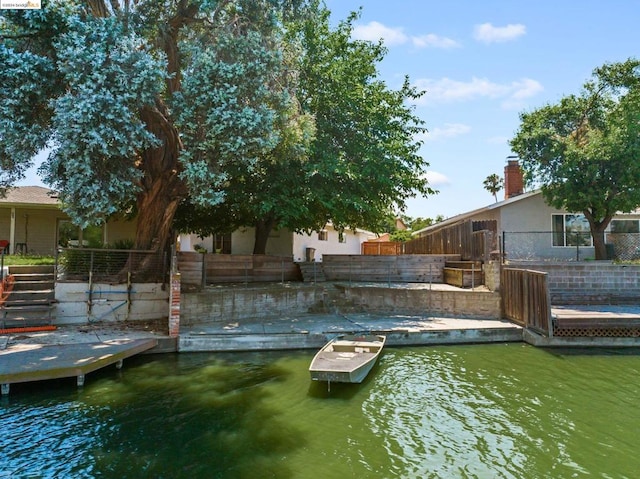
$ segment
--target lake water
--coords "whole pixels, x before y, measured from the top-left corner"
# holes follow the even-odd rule
[[[375,369],[362,385],[348,385],[311,383],[307,370],[313,351],[261,353],[156,355],[127,360],[122,370],[109,369],[88,375],[84,388],[77,390],[73,379],[29,385],[12,385],[11,394],[0,401],[0,478],[475,478],[637,478],[640,474],[640,354],[636,351],[547,351],[520,344],[386,348]]]

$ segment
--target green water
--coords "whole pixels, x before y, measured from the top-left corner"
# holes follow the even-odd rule
[[[89,375],[83,389],[77,391],[73,380],[12,386],[11,395],[0,400],[0,478],[500,478],[637,478],[640,474],[640,354],[636,351],[559,352],[542,350],[520,344],[410,348],[387,348],[370,377],[361,385],[332,385],[329,393],[324,385],[310,382],[307,370],[313,351],[245,354],[205,354],[149,356],[129,360],[122,371],[111,369]]]

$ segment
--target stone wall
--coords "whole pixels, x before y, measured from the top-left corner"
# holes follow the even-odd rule
[[[499,294],[485,291],[451,290],[391,288],[380,286],[351,286],[341,285],[337,287],[330,283],[319,285],[306,285],[298,287],[284,287],[277,285],[261,287],[210,288],[202,292],[182,293],[180,325],[187,326],[212,322],[225,322],[252,319],[280,318],[313,313],[345,313],[355,311],[417,315],[442,316],[468,318],[497,319],[501,318],[500,298]]]
[[[552,304],[614,304],[637,303],[640,299],[640,265],[631,265],[615,264],[605,261],[591,262],[565,262],[509,262],[509,267],[519,267],[548,273],[548,282]]]
[[[221,322],[236,321],[246,319],[279,317],[306,313],[322,304],[324,288],[311,286],[301,287],[285,287],[275,284],[270,286],[256,287],[244,287],[240,286],[225,288],[209,288],[201,292],[181,294],[181,309],[180,326],[186,326],[211,322]]]
[[[438,316],[466,318],[495,319],[501,319],[501,300],[499,294],[485,291],[425,289],[407,289],[357,286],[345,288],[345,294],[348,301],[359,306],[366,312]]]
[[[483,264],[484,279],[484,283],[487,288],[491,291],[500,291],[500,278],[501,264],[499,260],[492,260],[487,262]]]

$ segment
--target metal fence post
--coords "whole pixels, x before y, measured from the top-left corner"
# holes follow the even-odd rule
[[[504,230],[502,233],[501,256],[501,260],[502,264],[505,264],[506,258],[506,233]]]
[[[471,285],[472,291],[475,287],[475,262],[472,262],[472,268],[471,273],[472,271]]]

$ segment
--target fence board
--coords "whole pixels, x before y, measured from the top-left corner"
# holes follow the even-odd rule
[[[527,328],[532,328],[545,335],[552,336],[550,297],[547,278],[547,273],[522,269],[508,268],[503,268],[501,275],[501,285],[503,304],[503,313],[506,318],[516,322]]]
[[[206,254],[187,252],[178,252],[178,267],[182,275],[182,279],[185,283],[202,285],[203,279],[206,284],[214,283],[243,282],[256,282],[293,281],[300,280],[300,270],[290,257],[259,255],[240,255]],[[203,275],[202,269],[204,264],[205,270]]]
[[[343,255],[323,255],[323,269],[327,280],[369,281],[378,282],[390,281],[395,282],[431,282],[442,283],[444,265],[446,260],[460,260],[460,255],[411,255],[389,256]]]
[[[467,220],[437,229],[423,236],[404,243],[404,254],[459,254],[463,260],[488,260],[490,252],[497,249],[497,224],[496,220],[476,221]]]

